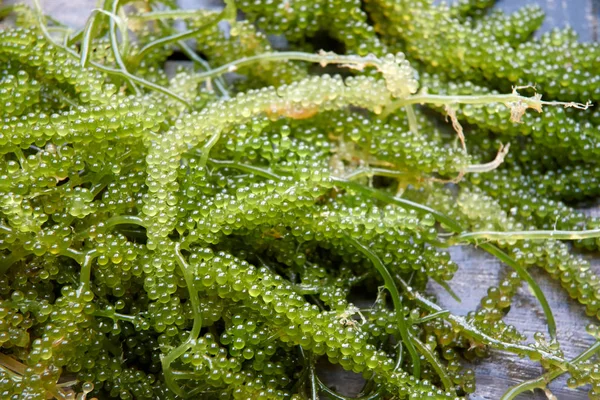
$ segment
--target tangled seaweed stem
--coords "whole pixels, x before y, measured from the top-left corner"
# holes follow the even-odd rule
[[[117,65],[136,94],[141,94],[133,80],[134,76],[129,73],[125,64],[121,56],[121,52],[119,48],[116,32],[117,22],[121,32],[121,36],[123,40],[123,47],[126,52],[129,44],[127,29],[120,17],[116,15],[119,4],[119,0],[113,0],[112,2],[106,1],[104,5],[105,9],[94,9],[89,17],[83,32],[81,47],[80,65],[85,68],[89,61],[90,46],[93,38],[92,35],[98,14],[106,15],[109,19],[109,35],[112,53]]]
[[[232,161],[228,160],[220,160],[209,158],[207,160],[208,165],[217,168],[233,168],[245,172],[254,174],[268,179],[272,179],[280,182],[283,178],[279,175],[266,169],[242,163]],[[201,152],[197,152],[195,153],[201,156],[203,153]]]
[[[176,42],[177,46],[179,46],[181,50],[190,60],[196,64],[200,65],[204,70],[210,70],[211,68],[208,62],[200,57],[186,42],[181,40]],[[226,87],[226,85],[222,77],[219,77],[214,80],[215,84],[221,95],[221,96],[226,99],[231,97]],[[168,25],[163,23],[163,21],[160,21],[165,29],[168,29]]]
[[[584,110],[590,107],[590,103],[584,104],[571,102],[549,101],[543,101],[539,95],[535,95],[531,97],[522,96],[516,92],[510,94],[470,95],[445,95],[423,94],[414,95],[408,98],[395,100],[394,105],[423,104],[437,105],[458,104],[470,104],[479,105],[495,103],[507,104],[512,103],[521,102],[525,104],[530,108],[538,110],[544,105],[553,106],[562,106],[566,108],[572,107]]]
[[[80,287],[78,290],[78,295],[83,293],[84,291],[89,289],[90,284],[91,272],[91,264],[93,260],[98,254],[97,250],[94,249],[87,252],[85,255],[81,264],[80,278],[81,284],[80,282]]]
[[[413,322],[416,324],[421,324],[437,318],[443,318],[450,314],[450,310],[443,310],[441,311],[432,313]]]
[[[403,178],[410,174],[408,172],[404,171],[372,167],[365,168],[359,168],[353,171],[344,177],[345,179],[350,180],[354,180],[359,179],[364,177],[381,176],[396,178]]]
[[[192,38],[212,27],[219,23],[229,12],[225,9],[213,19],[199,28],[166,36],[149,43],[142,48],[136,55],[132,57],[131,62],[134,66],[140,63],[148,53],[159,47],[165,46],[174,43],[178,43]]]
[[[406,105],[404,108],[406,113],[409,125],[410,130],[416,135],[419,135],[419,128],[417,118],[414,109],[412,105]]]
[[[500,400],[511,400],[517,397],[519,394],[536,389],[544,389],[551,382],[558,377],[566,372],[564,369],[558,368],[554,370],[549,371],[537,378],[522,383],[512,387],[506,392],[503,395]],[[587,360],[597,353],[600,349],[600,341],[596,341],[595,343],[578,356],[571,360],[570,364],[577,364]]]
[[[181,244],[176,242],[174,246],[175,257],[178,265],[184,277],[188,289],[190,301],[192,305],[193,323],[188,339],[177,347],[169,352],[167,355],[162,357],[161,361],[166,384],[173,392],[182,397],[186,397],[181,388],[176,383],[176,377],[172,372],[171,363],[185,353],[192,345],[199,336],[202,325],[202,317],[198,295],[194,287],[194,283],[193,274],[189,266],[183,257],[180,250]]]
[[[437,221],[447,228],[454,232],[462,232],[463,228],[455,221],[444,214],[432,208],[409,200],[394,196],[380,190],[362,185],[356,182],[350,181],[346,179],[337,177],[332,177],[332,181],[339,186],[359,192],[385,202],[396,204],[404,208],[414,210],[420,213],[429,213],[433,215]]]
[[[128,19],[132,20],[141,21],[152,21],[160,19],[191,19],[196,18],[200,15],[197,10],[187,10],[171,9],[169,10],[165,10],[151,11],[137,14],[129,15]]]
[[[491,162],[479,164],[474,164],[466,166],[461,172],[466,173],[481,173],[493,171],[497,168],[503,163],[506,156],[510,148],[510,142],[505,145],[501,144],[498,152],[494,160],[491,161]]]
[[[586,103],[551,101],[545,101],[541,100],[541,95],[537,94],[531,97],[522,96],[515,90],[510,94],[494,94],[472,95],[441,95],[422,93],[394,100],[382,114],[381,117],[384,118],[395,112],[399,108],[415,104],[424,104],[438,106],[458,104],[469,104],[480,105],[498,103],[505,105],[516,113],[510,116],[513,122],[520,122],[520,118],[528,107],[542,113],[542,106],[561,106],[565,108],[575,108],[585,110],[589,108],[592,104],[590,102]]]
[[[83,264],[86,256],[86,253],[75,250],[71,248],[68,248],[61,252],[61,255],[68,257],[75,261],[79,264]]]
[[[462,233],[451,240],[457,244],[463,241],[471,242],[478,240],[502,240],[506,241],[525,240],[546,240],[550,239],[559,240],[576,240],[596,238],[600,238],[600,229],[592,229],[588,230],[575,231],[557,230],[541,230],[519,231],[509,231],[505,232],[495,231],[486,231],[468,232]]]
[[[0,231],[5,234],[9,234],[13,233],[13,230],[9,227],[1,223],[0,224]]]
[[[121,51],[119,48],[116,31],[118,25],[121,35],[123,43],[123,50],[127,51],[129,42],[128,35],[127,26],[125,26],[124,21],[117,15],[119,4],[119,0],[112,0],[112,3],[108,1],[105,2],[105,9],[98,11],[100,11],[109,17],[109,36],[111,44],[111,48],[117,65],[122,71],[128,74],[129,73],[121,56]],[[110,4],[110,12],[108,9]]]
[[[484,243],[479,245],[480,248],[495,256],[497,258],[504,263],[515,270],[518,274],[520,278],[527,282],[537,300],[539,301],[547,321],[547,327],[551,340],[556,340],[556,324],[553,313],[543,292],[537,283],[525,268],[520,265],[506,253],[496,246],[490,243]]]
[[[446,391],[455,393],[455,388],[453,383],[446,370],[432,350],[412,334],[410,334],[412,340],[416,348],[424,357],[438,375]]]
[[[117,76],[130,79],[136,83],[142,86],[156,91],[174,99],[182,104],[187,108],[191,108],[191,104],[187,100],[180,96],[161,86],[154,83],[125,72],[121,70],[104,66],[104,65],[94,62],[89,62],[93,67],[103,72]]]
[[[89,64],[98,70],[107,74],[121,77],[125,79],[129,79],[138,84],[149,89],[154,90],[174,99],[182,104],[187,108],[191,108],[191,104],[187,100],[180,96],[161,86],[138,77],[120,69],[108,67],[94,61],[90,61]],[[77,59],[81,59],[81,56],[67,46],[56,43],[49,33],[43,19],[43,14],[38,0],[34,0],[34,4],[37,10],[36,14],[38,22],[38,26],[45,38],[56,46],[64,49],[66,53]]]
[[[407,349],[413,363],[413,375],[419,379],[420,374],[420,358],[408,330],[408,325],[405,317],[403,313],[403,307],[400,298],[400,294],[391,274],[379,257],[363,244],[345,233],[345,240],[369,259],[382,277],[386,288],[391,295],[398,320],[398,326],[402,340]]]
[[[142,227],[146,227],[143,219],[137,216],[131,215],[118,215],[108,219],[104,222],[102,226],[107,229],[119,225],[127,224],[130,225],[136,225]],[[76,240],[80,239],[84,239],[91,231],[92,227],[87,229],[76,234],[75,237]]]
[[[109,318],[113,320],[119,320],[129,322],[133,324],[137,323],[137,318],[134,316],[122,314],[121,313],[111,312],[104,310],[95,310],[91,315],[98,316]]]
[[[464,317],[458,316],[450,313],[443,318],[459,329],[469,338],[483,344],[519,355],[527,356],[534,359],[543,359],[552,365],[563,369],[572,364],[571,363],[556,355],[543,350],[523,345],[504,342],[488,335],[466,321]],[[409,297],[417,302],[419,306],[432,312],[439,312],[444,310],[441,307],[431,301],[408,285],[397,273],[395,277],[399,284]]]
[[[403,348],[403,344],[400,340],[397,344],[397,356],[396,363],[394,367],[394,372],[395,372],[401,369],[402,364],[404,360]],[[370,381],[368,381],[363,388],[362,392],[364,393],[365,388],[368,386]]]
[[[171,36],[157,40],[147,45],[137,54],[132,55],[130,62],[136,66],[144,58],[140,54],[160,46],[164,46],[172,43],[176,44],[187,57],[193,62],[199,65],[205,70],[211,70],[209,63],[198,55],[185,41],[188,37],[181,38],[186,32],[180,33],[175,34],[173,30],[163,19],[178,19],[197,18],[199,14],[197,10],[162,10],[158,11],[153,11],[141,14],[128,15],[128,20],[143,21],[158,21],[161,25]],[[210,22],[195,30],[187,32],[193,36],[213,26],[225,18],[230,18],[234,11],[225,9]],[[229,98],[230,96],[223,79],[219,76],[215,81],[215,85],[224,98]],[[227,3],[226,7],[234,7],[234,3]]]
[[[311,400],[319,400],[319,390],[317,382],[317,379],[315,371],[315,361],[311,355],[309,355],[307,360],[308,374],[310,389]]]
[[[317,63],[323,66],[330,64],[339,64],[351,68],[363,68],[367,66],[377,67],[380,70],[385,68],[384,61],[372,55],[363,57],[354,55],[340,55],[333,53],[320,51],[318,54],[295,51],[285,51],[281,52],[265,53],[248,57],[244,57],[208,71],[204,73],[198,74],[194,77],[194,81],[204,81],[208,79],[216,77],[229,72],[235,72],[238,68],[258,62],[271,61],[303,61],[313,63]]]
[[[419,178],[406,171],[374,167],[365,167],[363,168],[359,168],[344,176],[343,178],[347,180],[356,180],[364,177],[381,176],[396,178],[401,178],[428,179],[426,178]],[[487,163],[479,164],[474,164],[468,165],[460,171],[461,175],[468,173],[479,173],[492,171],[498,167],[504,160],[509,148],[509,144],[501,148],[495,160]]]
[[[221,135],[220,131],[210,136],[210,137],[204,144],[201,149],[200,152],[201,154],[199,163],[202,167],[206,166],[210,152],[210,151],[216,144],[219,140]]]

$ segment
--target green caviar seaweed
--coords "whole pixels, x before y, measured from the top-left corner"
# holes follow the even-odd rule
[[[592,104],[600,101],[600,81],[597,74],[598,44],[581,43],[570,28],[532,37],[544,19],[540,9],[530,5],[510,16],[492,9],[492,0],[461,0],[450,6],[427,0],[376,0],[226,1],[223,10],[180,10],[170,1],[105,0],[78,32],[42,14],[40,7],[8,6],[0,11],[0,91],[0,399],[162,399],[348,399],[323,381],[319,368],[325,360],[364,377],[365,383],[357,399],[460,399],[477,391],[472,362],[499,350],[540,362],[544,374],[508,389],[503,400],[540,388],[566,372],[571,389],[589,385],[589,398],[600,399],[600,366],[598,341],[574,359],[566,358],[556,337],[558,327],[545,296],[529,270],[539,266],[594,318],[600,318],[600,278],[591,270],[589,261],[568,243],[590,251],[600,248],[600,221],[575,209],[574,202],[598,197],[599,114]],[[451,280],[459,267],[451,258],[448,246],[475,246],[495,256],[511,269],[499,283],[492,282],[478,308],[462,316],[444,309],[424,290],[431,279],[453,294]],[[531,339],[504,320],[520,287],[528,285],[547,321],[547,333],[537,331]],[[587,333],[600,340],[600,329],[591,323]],[[165,66],[182,58],[190,60],[172,69]]]

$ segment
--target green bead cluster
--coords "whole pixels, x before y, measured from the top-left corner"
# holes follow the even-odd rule
[[[534,32],[540,28],[544,19],[544,13],[541,7],[535,6],[524,6],[511,15],[507,15],[501,11],[495,10],[483,17],[474,21],[473,26],[474,31],[479,35],[495,38],[499,43],[507,43],[516,46],[528,40]]]
[[[314,38],[320,31],[324,31],[335,40],[341,43],[347,52],[351,54],[365,55],[372,53],[379,55],[385,52],[385,48],[377,36],[373,27],[368,24],[368,15],[364,12],[360,1],[354,0],[320,0],[316,1],[305,0],[297,2],[275,1],[240,1],[239,6],[249,19],[270,34],[284,34],[288,40],[304,45],[308,41]],[[320,50],[319,43],[315,41],[316,50]]]
[[[595,100],[600,86],[594,72],[598,45],[579,43],[572,30],[554,30],[532,40],[543,19],[540,9],[529,5],[511,16],[491,10],[492,0],[461,0],[450,6],[427,1],[347,0],[227,2],[223,12],[179,10],[168,1],[126,2],[107,0],[93,13],[82,31],[76,33],[23,5],[0,10],[0,16],[15,13],[17,26],[0,31],[0,294],[0,399],[49,399],[302,399],[322,396],[345,400],[322,380],[319,367],[326,361],[365,378],[361,399],[459,399],[478,392],[472,362],[499,349],[540,362],[547,371],[540,379],[514,387],[502,399],[507,400],[528,389],[543,387],[566,370],[571,388],[590,384],[592,399],[600,386],[596,344],[574,360],[567,360],[556,338],[557,327],[542,290],[528,271],[537,264],[593,317],[600,319],[600,279],[563,238],[589,249],[598,249],[600,223],[572,207],[572,202],[596,197],[598,111],[584,104],[562,102]],[[440,308],[426,290],[431,279],[452,293],[451,282],[459,267],[446,247],[472,244],[494,255],[513,269],[491,284],[479,307],[463,317]],[[548,336],[537,331],[532,341],[504,319],[524,282],[532,289],[548,322]],[[549,100],[521,95],[509,86],[534,82]],[[172,56],[189,58],[191,64],[165,69]],[[600,337],[597,328],[589,327],[589,335]],[[236,21],[236,5],[245,17]]]
[[[0,101],[2,105],[2,114],[11,114],[18,115],[23,114],[26,110],[30,109],[40,101],[40,83],[34,79],[30,79],[26,71],[22,70],[16,71],[16,75],[9,74],[10,68],[3,72],[2,82],[0,80]]]
[[[16,68],[23,68],[25,72],[32,71],[27,77],[22,77],[24,87],[28,79],[35,80],[37,85],[47,83],[61,89],[68,95],[75,96],[83,103],[93,102],[102,104],[106,104],[111,96],[116,90],[115,85],[105,82],[100,74],[92,69],[80,68],[75,59],[71,58],[65,50],[55,45],[50,43],[41,36],[39,31],[21,28],[17,28],[13,30],[5,30],[0,33],[0,60],[4,63],[11,63]]]

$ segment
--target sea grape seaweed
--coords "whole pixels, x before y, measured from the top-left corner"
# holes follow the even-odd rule
[[[599,46],[578,42],[571,30],[556,30],[536,39],[531,36],[543,21],[540,9],[530,6],[510,16],[490,10],[493,0],[465,0],[449,6],[428,1],[380,0],[227,1],[222,11],[176,9],[173,1],[106,1],[93,11],[83,29],[77,32],[42,14],[39,5],[2,7],[0,17],[14,18],[0,36],[0,399],[316,399],[320,396],[346,400],[319,377],[320,362],[326,360],[366,378],[359,399],[457,399],[476,391],[475,373],[465,364],[499,349],[540,362],[546,373],[509,389],[502,399],[510,399],[527,390],[542,389],[557,376],[568,372],[570,388],[591,384],[590,398],[600,398],[600,363],[594,359],[598,342],[573,360],[566,359],[556,336],[557,326],[545,296],[529,270],[535,265],[544,268],[591,317],[600,318],[600,279],[566,241],[594,250],[599,239],[598,221],[575,210],[570,202],[595,197],[598,113],[589,102],[598,101],[599,86],[594,70]],[[459,267],[446,248],[454,245],[475,246],[495,256],[512,269],[499,283],[492,282],[479,308],[462,317],[442,308],[424,291],[431,278],[452,294],[452,278]],[[548,333],[536,332],[534,342],[503,320],[525,280],[546,318]],[[167,72],[166,63],[184,57],[192,61]],[[273,34],[288,47],[275,52]],[[588,334],[599,337],[598,328],[590,324]]]

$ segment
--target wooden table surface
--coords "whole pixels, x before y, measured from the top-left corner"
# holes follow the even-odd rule
[[[461,267],[450,284],[462,300],[459,304],[433,283],[429,289],[438,295],[440,305],[462,315],[476,308],[480,299],[484,296],[488,287],[497,284],[508,269],[490,255],[473,248],[455,248],[451,250],[453,258]],[[508,12],[514,11],[526,4],[539,4],[546,10],[547,16],[542,31],[558,26],[571,25],[579,34],[582,41],[599,41],[600,0],[498,0],[497,7]],[[554,312],[558,329],[558,337],[568,358],[573,358],[594,342],[585,332],[584,326],[593,321],[584,314],[582,307],[570,300],[560,286],[538,270],[533,269],[532,273],[544,291]],[[469,398],[492,400],[498,399],[509,387],[526,380],[538,377],[543,371],[539,365],[504,352],[494,351],[489,359],[474,364],[477,378],[477,392]],[[506,318],[507,322],[515,325],[532,340],[533,333],[537,331],[546,332],[546,327],[542,312],[537,302],[524,285],[516,296],[515,301]],[[96,4],[96,0],[40,0],[45,11],[59,20],[77,28],[82,27],[89,12]],[[328,367],[323,379],[342,393],[354,394],[361,384],[361,378],[334,367]],[[565,385],[566,377],[561,377],[549,385],[551,391],[560,400],[587,399],[587,390],[570,390]],[[206,0],[179,0],[183,8],[195,8],[202,4],[208,4]],[[548,399],[542,391],[522,395],[517,399]],[[594,270],[600,273],[600,257],[590,257]],[[591,214],[600,215],[600,207],[586,210]],[[15,3],[15,0],[4,0],[5,4]],[[207,1],[213,6],[218,3],[213,0]],[[31,0],[24,1],[31,4]]]

